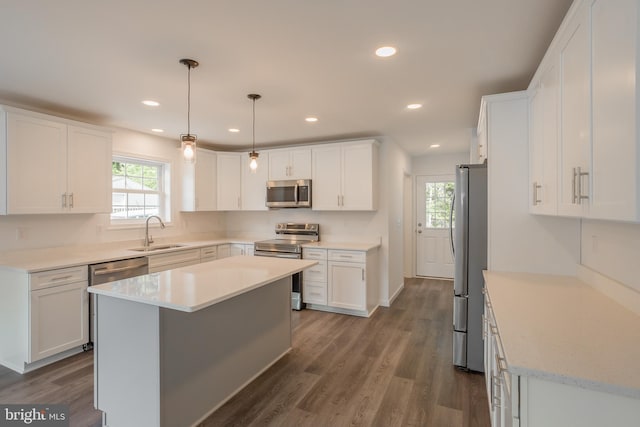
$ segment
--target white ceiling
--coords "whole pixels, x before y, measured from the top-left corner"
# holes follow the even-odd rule
[[[429,144],[441,143],[441,153],[469,149],[462,134],[476,126],[481,95],[525,89],[569,6],[571,0],[319,0],[106,0],[2,0],[0,7],[0,38],[3,42],[0,64],[0,101],[93,122],[150,133],[151,128],[165,128],[165,137],[176,138],[186,131],[187,68],[178,62],[182,58],[195,58],[201,65],[192,71],[191,131],[203,142],[231,150],[251,145],[251,102],[245,95],[256,92],[264,97],[256,103],[256,146],[268,146],[342,139],[365,136],[383,136],[396,142],[412,155],[429,153]],[[398,54],[386,59],[377,58],[373,51],[381,45],[397,46]],[[155,109],[141,104],[142,99],[154,99],[162,104]],[[410,111],[405,108],[408,103],[423,103],[423,109]],[[303,120],[309,114],[320,119],[313,125]],[[239,134],[227,132],[230,127],[240,128]]]

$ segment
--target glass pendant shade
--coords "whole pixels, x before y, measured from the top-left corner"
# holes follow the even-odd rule
[[[250,161],[249,164],[252,173],[256,173],[257,168],[258,164],[257,160],[259,155],[255,150],[255,101],[261,98],[261,95],[257,94],[250,94],[246,96],[252,100],[252,150],[249,154]]]
[[[250,161],[249,166],[252,172],[255,173],[257,169],[258,165],[257,161],[259,154],[258,152],[252,151],[249,155]]]
[[[188,134],[186,135],[181,135],[181,140],[182,142],[181,147],[184,161],[191,163],[195,163],[196,159],[196,136]]]

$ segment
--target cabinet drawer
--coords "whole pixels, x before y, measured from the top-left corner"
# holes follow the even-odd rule
[[[32,291],[60,285],[88,280],[88,266],[86,265],[66,268],[33,273],[29,275],[30,289]]]
[[[320,283],[311,281],[303,280],[303,302],[307,303],[316,304],[327,305],[327,287],[325,283]]]
[[[313,259],[326,260],[327,258],[327,250],[325,249],[307,248],[303,248],[303,259]]]
[[[327,261],[319,261],[318,264],[303,271],[303,280],[307,280],[319,282],[326,282],[327,278]]]
[[[212,246],[210,247],[201,248],[200,251],[200,256],[202,260],[211,260],[216,259],[217,255],[217,246]]]
[[[359,262],[362,263],[366,262],[366,252],[358,251],[336,250],[328,250],[328,259],[331,261]]]
[[[200,249],[189,249],[191,250],[186,250],[151,256],[149,258],[149,269],[150,271],[156,267],[165,265],[169,264],[173,264],[193,262],[199,262],[200,258]]]

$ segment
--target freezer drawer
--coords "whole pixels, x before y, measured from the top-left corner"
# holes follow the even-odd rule
[[[453,342],[453,363],[455,366],[466,367],[467,365],[467,333],[463,332],[454,331]]]
[[[453,330],[461,332],[466,332],[468,323],[467,309],[468,299],[465,295],[465,297],[454,296],[453,317]]]

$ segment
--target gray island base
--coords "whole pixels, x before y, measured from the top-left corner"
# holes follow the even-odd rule
[[[170,298],[171,290],[179,291],[182,287],[174,280],[182,275],[212,278],[212,269],[236,269],[252,257],[236,257],[141,277],[152,281],[134,283],[131,279],[100,286],[105,288],[90,291],[96,294],[97,330],[95,348],[95,406],[104,412],[103,425],[112,427],[141,426],[187,426],[197,424],[288,352],[291,348],[291,275],[316,263],[307,261],[260,258],[265,270],[270,270],[268,282],[245,286],[245,292],[233,292],[230,298],[217,298],[215,303],[190,311],[189,307],[174,307],[162,301]],[[215,281],[200,281],[189,290],[194,298],[199,286],[216,286]],[[278,273],[271,272],[274,261],[281,267]],[[192,306],[202,306],[201,301],[194,301]],[[292,261],[297,264],[283,264],[279,261]],[[235,283],[234,287],[242,287],[242,283]],[[149,282],[154,284],[149,292]]]

